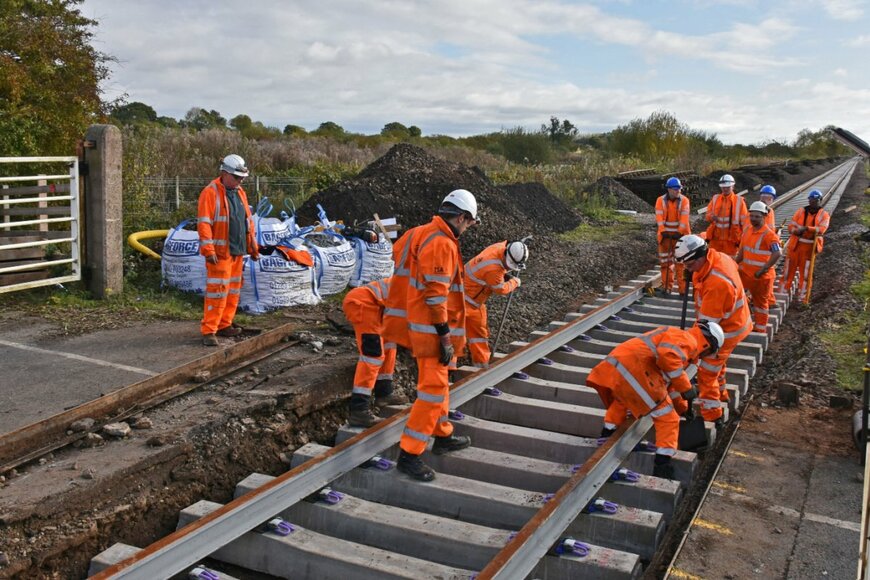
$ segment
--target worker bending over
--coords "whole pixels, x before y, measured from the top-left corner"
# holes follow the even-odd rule
[[[593,368],[585,384],[597,391],[606,407],[602,436],[608,437],[625,421],[628,411],[635,417],[650,415],[654,423],[656,451],[653,474],[658,477],[673,478],[671,459],[677,450],[679,431],[679,415],[687,411],[696,394],[685,369],[703,356],[713,356],[724,341],[723,330],[714,322],[703,321],[688,330],[664,326],[626,341],[615,347],[605,359]]]
[[[528,247],[521,241],[509,242],[503,241],[489,246],[465,265],[466,280],[465,285],[466,319],[467,342],[473,365],[479,368],[487,368],[491,357],[486,302],[492,293],[504,295],[509,294],[520,286],[522,280],[517,276],[510,273],[525,270],[528,254]]]

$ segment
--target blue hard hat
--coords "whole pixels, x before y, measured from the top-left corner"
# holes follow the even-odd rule
[[[677,177],[670,177],[666,182],[666,188],[671,189],[681,189],[682,185],[680,181]]]
[[[774,187],[770,185],[764,185],[760,190],[759,194],[767,194],[773,196],[775,199],[776,195],[776,191]]]
[[[817,189],[814,189],[810,191],[808,195],[808,199],[820,199],[823,197],[821,192]]]

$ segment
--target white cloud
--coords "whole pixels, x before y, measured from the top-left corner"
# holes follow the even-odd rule
[[[870,35],[862,35],[855,38],[849,40],[845,42],[846,46],[857,48],[865,47],[870,45]]]
[[[848,76],[848,73],[846,69],[842,68],[838,68],[834,70],[832,74],[839,77],[844,77]]]
[[[824,9],[832,18],[840,20],[857,20],[863,17],[865,2],[864,0],[818,0]]]

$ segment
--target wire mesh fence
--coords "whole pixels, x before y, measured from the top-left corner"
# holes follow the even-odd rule
[[[167,229],[175,226],[183,220],[196,218],[199,194],[209,182],[208,178],[201,178],[176,176],[174,177],[144,177],[129,186],[136,192],[128,191],[125,185],[124,208],[125,233],[153,229]],[[286,208],[300,205],[305,199],[305,183],[304,178],[251,176],[243,184],[250,203],[255,209],[262,198],[267,198],[274,208],[273,215]]]

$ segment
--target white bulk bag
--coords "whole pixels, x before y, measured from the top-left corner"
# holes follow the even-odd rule
[[[394,266],[393,257],[393,243],[382,233],[378,233],[378,242],[370,243],[355,237],[348,238],[354,249],[356,258],[356,266],[349,282],[350,286],[357,287],[373,281],[387,278],[393,275]]]
[[[330,231],[312,232],[304,236],[305,243],[308,250],[314,258],[318,293],[322,296],[340,293],[347,287],[356,267],[356,253],[348,240],[342,236]]]
[[[207,274],[205,259],[200,253],[199,232],[185,229],[183,228],[192,220],[184,220],[177,226],[171,229],[164,242],[161,262],[162,276],[165,284],[178,289],[203,295],[205,294]]]
[[[302,305],[313,305],[322,301],[316,292],[314,268],[285,258],[283,254],[276,250],[270,255],[261,255],[258,261],[251,260],[249,256],[244,256],[243,284],[241,289],[239,306],[243,311],[256,314],[283,307]]]

